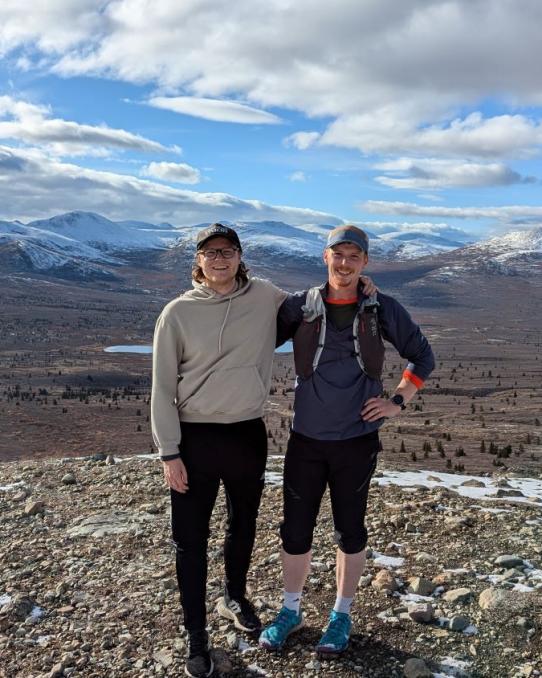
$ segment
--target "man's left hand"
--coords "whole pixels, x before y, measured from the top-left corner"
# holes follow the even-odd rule
[[[369,276],[361,275],[360,279],[363,286],[362,291],[366,296],[370,296],[379,291],[377,287]]]
[[[379,397],[372,397],[365,402],[360,414],[364,421],[370,422],[374,422],[384,417],[389,418],[397,416],[401,411],[401,407],[395,404],[390,400]]]

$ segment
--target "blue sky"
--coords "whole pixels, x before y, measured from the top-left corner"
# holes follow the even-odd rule
[[[74,209],[92,210],[114,219],[139,219],[185,225],[208,221],[278,219],[292,224],[358,222],[375,232],[408,229],[447,231],[454,227],[477,237],[541,224],[541,204],[542,92],[540,84],[542,5],[536,0],[523,0],[520,12],[513,0],[337,0],[333,5],[306,0],[240,0],[232,5],[222,0],[51,0],[44,4],[27,1],[0,5],[0,219],[35,219]]]

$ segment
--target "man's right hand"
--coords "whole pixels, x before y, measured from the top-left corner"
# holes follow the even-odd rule
[[[176,490],[177,492],[184,493],[188,490],[188,478],[186,468],[181,458],[177,458],[167,461],[163,461],[164,474],[165,484],[172,489]]]

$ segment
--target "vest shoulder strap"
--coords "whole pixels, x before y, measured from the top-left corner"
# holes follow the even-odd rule
[[[320,328],[317,347],[312,362],[313,372],[317,367],[324,347],[326,332],[326,311],[321,292],[322,287],[313,287],[308,290],[306,300],[302,309],[304,322],[313,322],[320,317]]]

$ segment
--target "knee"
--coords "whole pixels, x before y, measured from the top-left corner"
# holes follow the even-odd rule
[[[313,536],[312,531],[303,533],[294,533],[289,528],[287,524],[283,522],[280,527],[280,532],[283,548],[285,552],[291,555],[301,555],[306,553],[311,550]]]
[[[209,534],[209,530],[203,530],[200,532],[188,532],[178,528],[178,526],[173,526],[171,538],[177,553],[181,553],[190,551],[194,551],[202,548],[206,550]]]
[[[367,528],[363,527],[354,532],[346,532],[335,529],[335,541],[339,549],[346,554],[355,554],[364,550],[366,546],[368,538]]]

